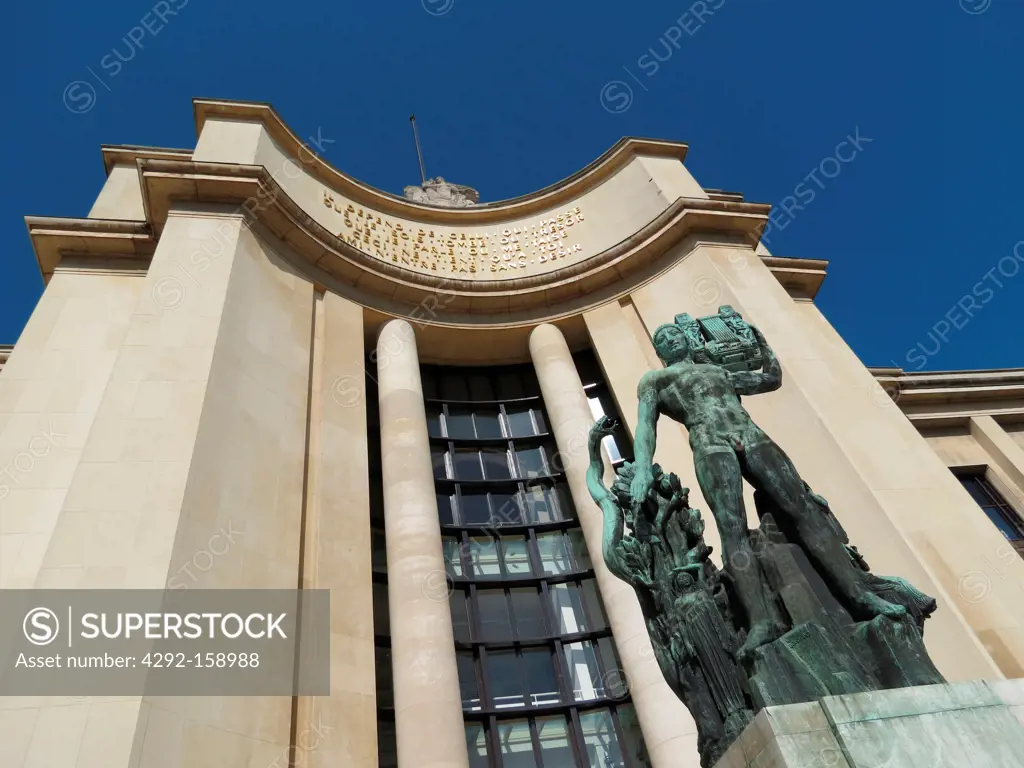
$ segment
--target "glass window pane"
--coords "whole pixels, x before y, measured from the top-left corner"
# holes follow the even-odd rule
[[[546,647],[541,649],[528,649],[522,651],[522,660],[532,704],[536,706],[555,704],[559,703],[560,699],[556,674],[551,650]]]
[[[535,768],[537,765],[527,720],[498,722],[498,735],[504,768]]]
[[[498,411],[492,412],[477,412],[475,415],[477,437],[481,439],[498,438],[502,438],[503,434],[501,429]]]
[[[378,635],[390,635],[389,612],[387,585],[375,582],[372,585],[374,633]]]
[[[482,723],[466,723],[466,736],[470,768],[488,768],[489,764],[487,756],[486,734]]]
[[[449,576],[456,577],[461,577],[464,575],[460,555],[461,543],[457,538],[445,537],[442,540],[446,571]]]
[[[456,448],[453,458],[454,475],[456,479],[465,480],[481,480],[484,478],[480,462],[479,452],[476,449]]]
[[[450,596],[450,605],[454,634],[454,639],[459,642],[470,642],[470,626],[465,593],[460,589],[454,589]]]
[[[992,501],[985,492],[976,478],[970,476],[960,477],[961,483],[978,505],[983,507],[991,505]]]
[[[440,390],[441,398],[446,400],[461,401],[466,401],[470,399],[468,391],[464,377],[460,374],[452,372],[449,370],[441,374],[440,381]]]
[[[531,523],[545,523],[555,521],[559,519],[556,507],[555,497],[551,488],[540,484],[527,486],[525,493],[526,520]]]
[[[438,388],[436,367],[431,366],[421,366],[421,378],[424,395],[428,399],[440,399],[440,394]]]
[[[569,733],[566,719],[562,716],[536,718],[536,725],[539,738],[541,757],[545,768],[577,768],[569,738]]]
[[[572,562],[566,545],[566,541],[561,532],[551,532],[547,533],[538,533],[537,538],[538,548],[540,555],[542,569],[545,574],[556,575],[572,572],[573,568]]]
[[[575,701],[590,701],[604,696],[603,685],[594,647],[589,641],[585,641],[564,645],[563,650],[570,677],[570,684]]]
[[[506,369],[498,376],[497,383],[497,399],[507,400],[518,399],[526,396],[522,384],[519,372],[512,370]]]
[[[557,482],[554,486],[553,495],[557,509],[555,519],[560,519],[565,520],[576,519],[576,512],[569,488],[567,482]]]
[[[371,566],[373,571],[380,573],[386,573],[387,569],[385,532],[377,529],[371,529]]]
[[[436,497],[439,519],[441,525],[449,525],[453,524],[453,496],[449,494],[445,494],[437,493]]]
[[[520,437],[531,436],[535,434],[535,430],[531,416],[531,410],[523,406],[506,406],[505,411],[510,437]]]
[[[472,652],[466,651],[461,651],[456,654],[463,710],[468,711],[478,711],[481,707],[476,676],[476,668]]]
[[[484,526],[489,524],[491,516],[486,493],[482,492],[468,492],[463,489],[460,495],[460,524],[465,525],[471,525]]]
[[[542,434],[550,432],[545,415],[543,411],[535,408],[533,411],[533,416],[537,426],[538,433]]]
[[[626,753],[630,756],[632,764],[638,764],[644,766],[649,766],[649,759],[647,754],[646,747],[635,710],[632,704],[617,705],[616,711],[625,741],[621,746]]]
[[[594,626],[591,627],[591,631],[595,631],[607,628],[609,624],[603,605],[598,592],[596,581],[593,579],[587,579],[582,582],[582,586],[585,605],[588,613]]]
[[[493,705],[495,709],[524,706],[525,701],[523,681],[521,677],[519,660],[514,651],[487,651],[487,657],[486,672],[488,684],[493,700]]]
[[[610,711],[606,709],[601,709],[579,714],[583,738],[586,746],[588,765],[592,768],[618,768],[624,765]]]
[[[529,478],[541,476],[546,476],[548,473],[544,463],[540,447],[531,447],[529,448],[520,448],[516,449],[516,453],[519,469],[519,477]]]
[[[576,583],[562,583],[549,585],[549,595],[559,634],[568,635],[588,631],[588,628],[582,604],[582,596]]]
[[[446,451],[443,447],[435,446],[431,446],[431,457],[433,468],[434,478],[444,478],[449,477],[446,467]]]
[[[510,590],[517,634],[520,639],[542,637],[547,634],[544,622],[540,595],[536,588],[530,587],[526,588],[516,588]]]
[[[489,376],[485,375],[473,374],[468,376],[469,394],[472,401],[492,401],[498,399],[495,395]]]
[[[507,449],[488,448],[480,451],[480,456],[483,462],[487,479],[507,479],[511,477],[509,466],[508,453]]]
[[[426,414],[428,430],[428,434],[432,437],[439,437],[443,436],[441,424],[441,412],[439,407],[427,405]]]
[[[475,439],[475,434],[473,426],[472,412],[455,409],[450,407],[445,420],[447,428],[447,436],[453,439]]]
[[[573,529],[566,532],[568,539],[568,545],[577,570],[588,570],[593,567],[591,562],[582,531],[579,529]]]
[[[996,527],[997,527],[1007,540],[1017,540],[1021,538],[1021,533],[1001,511],[995,507],[988,507],[983,510]]]
[[[519,525],[523,523],[521,504],[516,493],[499,493],[491,493],[491,502],[493,510],[492,524],[496,526],[507,525]]]
[[[531,569],[525,536],[502,536],[501,542],[506,573],[510,576],[527,576],[531,574]]]
[[[617,699],[624,699],[628,694],[627,679],[611,637],[605,637],[597,640],[597,644],[605,674],[604,678],[607,695]]]
[[[388,708],[394,708],[393,689],[393,675],[391,653],[391,649],[377,646],[375,650],[375,659],[377,702],[379,707]]]
[[[482,632],[482,640],[495,642],[512,640],[512,629],[504,590],[480,590],[477,594],[477,606]]]
[[[472,537],[470,541],[470,555],[472,566],[472,574],[474,578],[501,578],[501,573],[498,560],[497,542],[491,537]]]

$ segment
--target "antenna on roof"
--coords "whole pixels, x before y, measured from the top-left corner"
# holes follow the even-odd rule
[[[412,127],[421,176],[421,180],[423,184],[426,184],[427,178],[425,172],[425,168],[417,130],[415,120],[415,116],[414,114],[410,116],[410,120]]]

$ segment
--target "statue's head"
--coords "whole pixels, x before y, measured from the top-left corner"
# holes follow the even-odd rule
[[[689,342],[685,333],[678,325],[671,323],[659,326],[654,333],[652,339],[655,350],[661,360],[669,365],[691,358],[692,352]]]

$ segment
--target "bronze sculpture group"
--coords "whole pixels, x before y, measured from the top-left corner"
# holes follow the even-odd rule
[[[823,696],[944,682],[927,655],[922,641],[923,621],[935,610],[935,601],[902,579],[872,575],[825,501],[803,481],[785,452],[754,423],[739,399],[780,388],[782,369],[761,332],[725,305],[718,314],[697,320],[683,313],[653,333],[654,347],[666,367],[643,375],[638,388],[639,416],[634,442],[635,461],[621,466],[610,489],[605,486],[600,443],[614,425],[604,417],[591,429],[588,487],[604,516],[603,556],[610,571],[633,586],[641,604],[658,664],[672,690],[684,701],[697,722],[702,765],[710,768],[762,707],[814,700]],[[700,512],[689,507],[687,490],[676,476],[653,463],[657,420],[663,414],[688,429],[697,481],[721,534],[723,568],[710,561]],[[748,531],[742,481],[751,483],[760,527]]]

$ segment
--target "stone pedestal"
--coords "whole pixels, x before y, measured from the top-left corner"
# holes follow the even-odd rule
[[[975,768],[1024,768],[1024,680],[985,683],[981,681],[890,690],[826,697],[816,702],[764,708],[718,762],[714,768]]]

